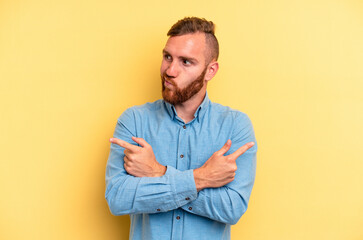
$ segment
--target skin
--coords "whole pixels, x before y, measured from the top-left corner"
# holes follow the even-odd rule
[[[205,42],[205,37],[203,33],[195,33],[178,36],[170,37],[167,42],[163,51],[163,58],[160,70],[164,87],[163,94],[165,100],[164,93],[167,99],[176,99],[176,92],[185,89],[202,76],[204,83],[198,92],[184,101],[175,103],[174,106],[179,117],[186,123],[193,120],[195,112],[205,97],[207,86],[207,82],[212,79],[217,72],[219,67],[218,62],[214,59],[209,62],[206,61],[207,57],[207,46]],[[244,145],[231,154],[226,156],[223,155],[230,149],[232,143],[229,139],[224,146],[213,154],[201,167],[193,170],[195,182],[198,191],[207,188],[215,188],[223,186],[233,181],[237,168],[236,159],[253,146],[255,142],[250,142]],[[124,167],[129,174],[138,177],[159,177],[164,175],[166,171],[166,167],[157,162],[151,146],[145,140],[141,138],[132,137],[132,140],[140,145],[139,147],[117,138],[111,138],[110,142],[125,148]],[[203,77],[203,70],[205,73]]]
[[[218,62],[214,60],[210,62],[206,62],[206,47],[204,33],[197,33],[193,34],[186,34],[186,35],[170,37],[167,42],[163,50],[163,58],[160,70],[161,76],[166,75],[166,83],[164,84],[165,88],[169,89],[169,93],[172,98],[176,87],[172,84],[168,84],[168,80],[177,85],[177,87],[182,89],[191,84],[194,80],[198,78],[206,67],[206,71],[204,77],[204,86],[194,96],[182,103],[176,104],[174,106],[180,118],[184,120],[186,123],[190,121],[194,118],[194,113],[202,102],[205,96],[207,87],[207,82],[212,79],[217,72],[219,67]]]

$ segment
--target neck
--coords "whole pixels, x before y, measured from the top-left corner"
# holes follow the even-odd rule
[[[196,111],[200,105],[203,101],[206,94],[206,89],[202,87],[201,91],[200,91],[191,98],[185,102],[174,106],[178,116],[186,123],[187,123],[194,119],[194,115]]]

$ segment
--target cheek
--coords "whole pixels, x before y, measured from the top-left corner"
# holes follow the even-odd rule
[[[161,64],[160,71],[161,75],[166,71],[167,67],[167,65],[164,60],[163,60]]]

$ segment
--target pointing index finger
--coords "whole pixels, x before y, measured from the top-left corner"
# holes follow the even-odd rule
[[[247,143],[241,147],[237,149],[234,153],[230,154],[230,156],[234,158],[235,159],[236,159],[244,153],[249,149],[254,146],[255,143],[254,142],[250,142],[248,143]]]
[[[113,143],[114,143],[122,147],[131,151],[136,151],[139,147],[129,143],[123,140],[115,138],[110,138],[110,142]]]

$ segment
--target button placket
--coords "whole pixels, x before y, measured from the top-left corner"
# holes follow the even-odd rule
[[[172,234],[171,239],[180,240],[181,240],[182,233],[183,229],[183,224],[182,217],[184,216],[182,211],[180,210],[174,210],[173,213],[173,221]]]
[[[188,143],[188,132],[189,132],[185,124],[183,125],[178,126],[181,127],[179,131],[178,147],[177,154],[177,169],[180,170],[185,171],[183,170],[188,170],[188,163],[186,160],[188,159],[186,154]]]

